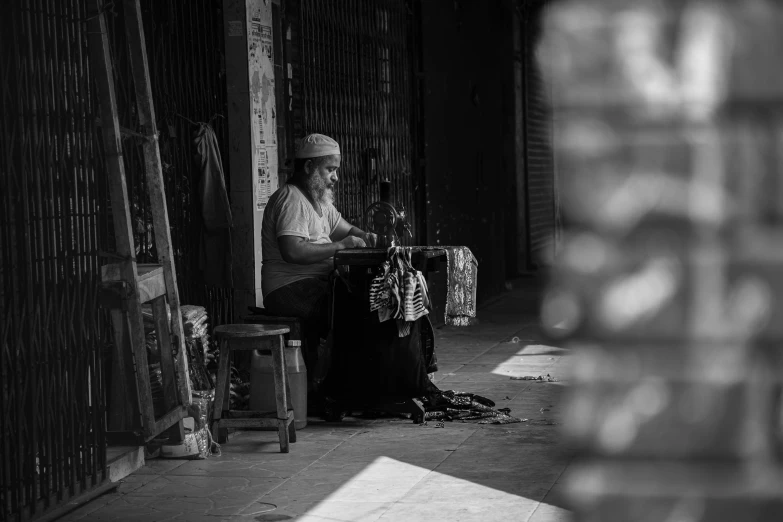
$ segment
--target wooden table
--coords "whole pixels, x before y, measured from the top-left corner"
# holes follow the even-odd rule
[[[423,396],[429,382],[426,359],[423,348],[425,340],[429,340],[428,350],[434,351],[434,337],[431,324],[426,316],[413,323],[409,337],[399,338],[395,320],[380,323],[377,312],[369,311],[369,287],[379,268],[387,258],[387,249],[344,249],[334,256],[335,267],[340,269],[342,277],[336,280],[331,306],[333,346],[331,368],[325,383],[326,396],[333,402],[333,411],[326,416],[328,420],[339,420],[341,411],[367,410],[397,413],[410,413],[415,421],[423,420],[424,409],[415,398]],[[446,256],[445,250],[429,247],[412,247],[411,258],[413,267],[425,275],[440,269],[440,263]]]

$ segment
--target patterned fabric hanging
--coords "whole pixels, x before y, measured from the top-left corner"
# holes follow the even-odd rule
[[[477,261],[469,248],[465,246],[434,246],[432,247],[422,247],[423,250],[445,250],[447,255],[447,293],[445,307],[445,324],[456,326],[469,326],[472,319],[476,317]]]
[[[413,268],[411,259],[412,255],[410,247],[390,247],[387,253],[388,258],[380,268],[378,275],[371,281],[370,292],[370,311],[377,311],[380,323],[394,318],[397,322],[399,337],[405,337],[410,334],[411,323],[429,313],[430,300],[426,282],[421,272]]]

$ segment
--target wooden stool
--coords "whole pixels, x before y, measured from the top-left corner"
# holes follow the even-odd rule
[[[216,386],[216,394],[211,433],[219,439],[219,429],[231,427],[278,427],[281,453],[289,453],[289,442],[296,442],[296,437],[293,410],[290,406],[290,390],[285,367],[285,334],[289,333],[288,326],[274,325],[232,324],[217,327],[214,331],[215,338],[220,344],[219,367]],[[249,411],[230,410],[229,399],[230,371],[230,355],[232,350],[258,350],[272,355],[272,359],[277,411],[272,413]]]

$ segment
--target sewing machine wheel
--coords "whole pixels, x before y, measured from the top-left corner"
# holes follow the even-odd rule
[[[388,236],[391,231],[393,235],[397,220],[397,212],[390,204],[378,201],[374,203],[367,208],[365,212],[365,222],[366,230],[381,236]]]

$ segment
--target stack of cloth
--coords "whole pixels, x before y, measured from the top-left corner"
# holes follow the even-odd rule
[[[388,249],[387,259],[381,266],[378,274],[371,283],[369,301],[370,299],[370,312],[377,311],[380,323],[394,318],[397,322],[399,338],[409,336],[412,323],[429,313],[430,300],[426,281],[421,272],[413,268],[411,261],[411,249],[404,247],[392,247]]]
[[[204,307],[191,305],[183,305],[181,309],[190,365],[189,369],[194,390],[213,390],[217,379],[217,374],[220,351],[216,343],[211,342],[208,333],[208,316]],[[249,406],[250,388],[250,382],[249,371],[240,371],[232,364],[230,382],[230,409],[247,410]],[[203,374],[199,368],[204,368]]]
[[[192,305],[182,305],[180,309],[185,337],[185,346],[188,359],[188,372],[191,383],[192,389],[201,391],[214,389],[214,380],[208,371],[209,338],[208,333],[208,316],[204,307]]]
[[[180,307],[182,317],[184,331],[186,339],[192,340],[199,339],[208,341],[208,316],[204,307],[192,305],[184,305]]]

